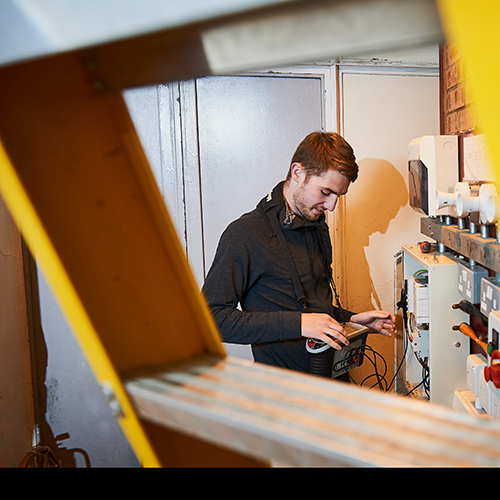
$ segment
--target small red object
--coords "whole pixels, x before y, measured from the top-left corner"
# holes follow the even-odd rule
[[[491,361],[490,365],[484,368],[484,377],[487,382],[492,381],[496,388],[500,388],[500,351],[494,350],[491,355]]]

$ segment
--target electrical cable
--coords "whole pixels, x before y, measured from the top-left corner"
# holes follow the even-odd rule
[[[426,361],[421,359],[416,353],[414,353],[415,357],[421,366],[422,370],[422,382],[418,385],[422,385],[426,394],[426,395],[429,399],[430,396],[430,388],[429,384],[430,372],[428,365]]]
[[[412,388],[409,392],[404,395],[404,396],[408,396],[410,395],[423,384],[423,382],[422,380],[419,384]]]
[[[428,399],[430,398],[428,380],[428,371],[426,376],[422,375],[422,381],[414,387],[407,393],[403,396],[408,396],[410,395],[421,386],[423,386],[425,392]]]
[[[368,388],[371,389],[377,386],[383,392],[387,392],[388,389],[386,380],[385,378],[387,374],[387,364],[385,358],[378,352],[369,345],[365,345],[365,350],[364,357],[373,365],[375,372],[365,377],[362,381],[358,383],[349,375],[350,380],[357,385],[361,387],[366,383],[366,381],[376,376],[376,381],[373,385]],[[377,356],[383,361],[384,369],[383,374],[380,375],[377,362]],[[368,355],[367,351],[373,354],[373,359]]]
[[[404,350],[402,358],[398,367],[388,387],[387,391],[389,391],[396,379],[398,374],[401,369],[406,358],[407,351],[408,347],[408,343],[406,340],[406,336],[404,336],[405,349]]]
[[[402,358],[396,371],[395,372],[390,384],[389,385],[387,390],[389,391],[396,379],[401,369],[406,358],[408,348],[407,335],[407,328],[408,314],[406,308],[405,292],[402,288],[401,295],[401,300],[397,303],[398,308],[402,308],[403,312],[403,336],[404,350]]]
[[[379,388],[382,392],[386,392],[387,388],[387,382],[385,381],[385,377],[387,373],[387,364],[385,358],[381,354],[374,350],[371,346],[367,345],[365,348],[365,355],[372,364],[374,368],[375,373],[365,378],[364,381],[368,380],[369,378],[376,377],[377,381],[369,388],[372,388],[378,385]],[[384,364],[384,371],[382,375],[379,374],[377,362],[377,357],[378,355]],[[374,356],[373,361],[368,355],[367,357],[366,349],[371,352],[372,352]],[[385,384],[383,388],[382,382]]]
[[[409,329],[408,324],[409,317],[406,306],[406,294],[404,289],[401,290],[401,299],[396,305],[403,310],[403,335],[404,349],[402,358],[389,384],[386,383],[385,376],[387,373],[387,364],[385,358],[368,345],[365,347],[374,353],[376,359],[372,360],[367,355],[367,359],[373,364],[375,370],[374,374],[368,376],[363,379],[359,385],[362,386],[369,378],[377,377],[377,382],[370,387],[370,389],[378,385],[383,392],[388,392],[393,385],[405,361],[407,355],[409,343],[408,342],[408,333]],[[410,394],[418,387],[423,386],[427,396],[429,397],[429,369],[426,363],[421,360],[416,356],[422,367],[422,381],[406,395]],[[385,369],[384,375],[380,376],[377,369],[376,358],[377,354],[384,361]],[[427,269],[420,269],[413,274],[413,276],[420,276],[427,273]],[[385,384],[385,389],[382,388],[382,380]]]
[[[405,361],[408,349],[408,325],[407,298],[407,293],[404,287],[401,290],[401,294],[400,301],[396,304],[398,309],[402,309],[403,323],[403,336],[404,350],[402,358],[396,371],[387,389],[389,391],[396,379]],[[422,273],[426,270],[419,270],[413,275]]]
[[[349,379],[354,383],[361,387],[369,380],[375,376],[376,382],[368,388],[372,389],[377,386],[383,392],[388,392],[393,385],[405,361],[407,354],[409,345],[408,341],[409,325],[408,327],[409,316],[406,305],[407,293],[404,288],[401,291],[401,296],[400,300],[396,305],[403,310],[403,333],[404,351],[400,362],[389,384],[388,385],[386,380],[387,370],[387,363],[384,357],[370,346],[366,344],[364,355],[373,366],[374,373],[365,377],[359,384],[353,379],[349,372]],[[422,368],[422,381],[404,396],[409,395],[419,387],[423,386],[426,396],[430,399],[430,390],[429,379],[430,377],[428,365],[414,353]],[[379,374],[377,363],[377,356],[379,356],[384,364],[384,371],[383,375]],[[418,269],[413,275],[413,277],[419,277],[423,275],[428,274],[428,270],[424,269]],[[332,287],[337,300],[337,304],[342,308],[335,288],[335,284],[333,281]],[[367,350],[375,355],[372,360],[367,354]]]
[[[430,398],[430,371],[427,362],[423,360],[414,352],[415,357],[421,366],[421,382],[406,394],[404,396],[409,396],[417,389],[422,386],[425,393],[428,399]],[[405,350],[403,358],[398,369],[401,368],[403,362],[406,355],[409,343],[408,340],[410,329],[408,322],[410,316],[406,311],[406,319],[403,324],[404,334]],[[423,275],[428,275],[428,270],[424,269],[420,269],[413,274],[413,277],[420,277]],[[402,296],[400,303],[405,311],[406,302]],[[406,292],[402,289],[402,295]],[[407,296],[407,290],[405,295]]]

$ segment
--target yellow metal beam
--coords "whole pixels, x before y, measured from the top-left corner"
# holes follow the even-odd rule
[[[478,124],[485,131],[486,137],[497,179],[500,179],[500,100],[498,96],[498,84],[500,80],[500,55],[498,49],[500,42],[500,32],[498,26],[498,22],[500,18],[500,3],[495,0],[486,0],[472,3],[465,0],[436,0],[447,42],[456,49],[461,59],[467,82],[472,94],[472,100],[476,108]]]
[[[99,383],[111,391],[121,414],[118,420],[142,463],[147,466],[163,465],[157,454],[158,447],[174,446],[157,439],[153,444],[138,417],[123,387],[123,380],[128,372],[154,370],[172,362],[210,353],[223,358],[225,354],[219,335],[200,293],[141,147],[120,92],[96,91],[82,58],[77,54],[67,54],[5,68],[0,71],[0,139],[0,190],[73,329]]]

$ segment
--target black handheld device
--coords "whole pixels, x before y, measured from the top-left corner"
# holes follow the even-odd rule
[[[367,336],[369,332],[368,327],[354,323],[348,322],[344,326],[349,343],[349,346],[344,346],[339,350],[335,349],[323,342],[313,339],[306,340],[306,349],[308,353],[308,367],[311,374],[330,378],[334,379],[347,372],[354,367],[360,366],[363,362]]]

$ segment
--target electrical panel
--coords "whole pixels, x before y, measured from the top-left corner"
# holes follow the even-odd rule
[[[413,316],[415,324],[425,324],[429,322],[429,305],[428,282],[428,277],[427,273],[421,273],[421,276],[411,276],[407,278],[408,308],[408,310]]]
[[[462,299],[458,291],[459,260],[451,254],[436,251],[424,252],[419,245],[404,245],[401,263],[405,298],[404,336],[403,340],[404,346],[403,352],[396,352],[396,367],[401,366],[403,385],[397,392],[410,393],[415,397],[453,406],[454,392],[467,389],[466,370],[466,362],[469,350],[463,334],[454,330],[453,326],[467,320],[467,315],[462,311],[451,307]]]
[[[478,304],[481,300],[481,280],[488,277],[488,270],[479,265],[471,265],[465,262],[460,262],[459,269],[458,290],[461,296],[473,304]]]
[[[487,179],[479,179],[471,184],[459,180],[459,161],[457,137],[447,136],[426,136],[413,140],[408,146],[408,183],[412,208],[428,217],[421,219],[421,232],[436,242],[425,241],[414,245],[403,245],[401,255],[396,261],[396,296],[397,313],[402,308],[403,332],[396,335],[395,352],[396,392],[439,403],[485,418],[500,418],[500,351],[499,346],[500,324],[500,231],[495,225],[500,217],[500,203],[496,185]]]
[[[422,271],[415,276],[408,276],[406,279],[405,288],[407,292],[407,309],[409,316],[409,324],[408,341],[413,351],[418,358],[424,360],[429,356],[429,333],[428,329],[429,317],[429,304],[428,281],[428,276],[426,272]]]

